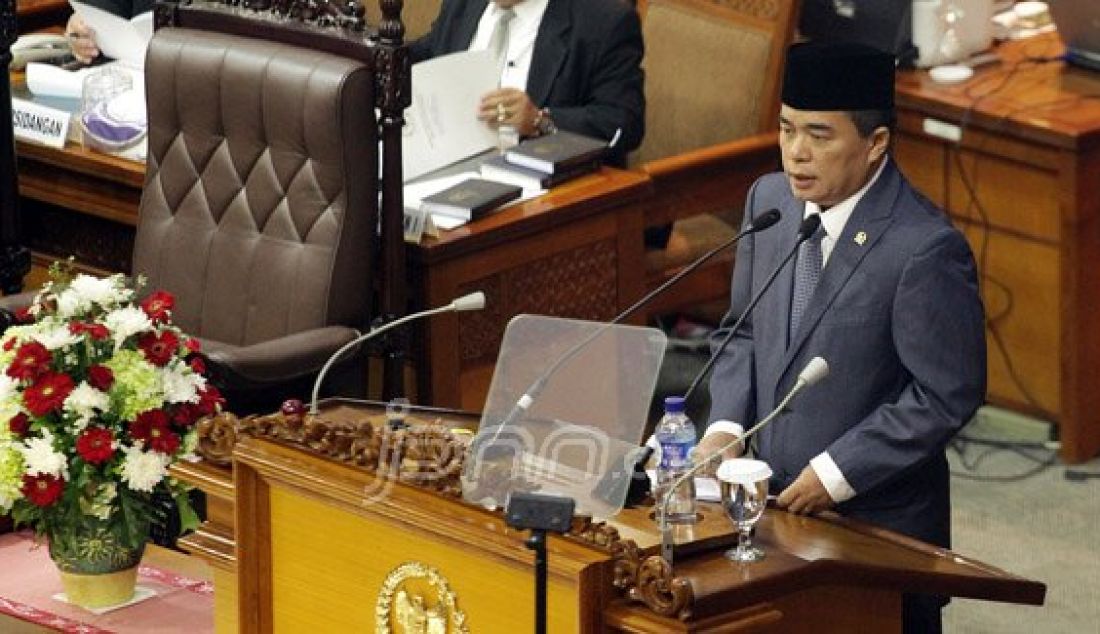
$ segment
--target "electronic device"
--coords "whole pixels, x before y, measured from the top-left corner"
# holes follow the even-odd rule
[[[63,34],[52,34],[34,33],[20,36],[11,47],[12,59],[10,66],[10,70],[23,70],[29,62],[43,62],[51,60],[63,60],[71,55],[71,48],[68,40]]]
[[[1093,70],[1100,70],[1100,3],[1092,1],[1068,0],[1051,0],[1049,4],[1051,15],[1061,37],[1066,46],[1066,61]]]
[[[903,66],[912,65],[917,55],[912,39],[912,25],[911,21],[913,0],[803,0],[798,29],[802,35],[812,40],[831,42],[854,42],[864,44],[895,55]]]
[[[899,65],[926,67],[960,61],[989,47],[992,41],[992,24],[993,0],[804,0],[800,21],[800,33],[813,40],[858,42],[896,55]]]

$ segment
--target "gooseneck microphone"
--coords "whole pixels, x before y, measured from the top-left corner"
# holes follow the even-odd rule
[[[765,230],[779,222],[781,215],[777,209],[770,209],[760,215],[733,237],[699,257],[669,279],[624,310],[608,322],[595,330],[560,356],[538,377],[518,400],[498,427],[498,433],[506,425],[515,422],[528,410],[556,372],[590,343],[601,335],[611,326],[619,323],[705,263],[723,250],[737,243],[745,236]]]
[[[483,292],[478,291],[457,298],[447,305],[414,313],[383,325],[357,337],[343,346],[331,355],[321,369],[313,385],[309,409],[309,413],[314,415],[318,413],[317,403],[321,385],[328,371],[345,353],[354,347],[387,331],[414,320],[446,312],[455,312],[474,311],[483,309],[485,305],[485,296]]]
[[[675,491],[698,472],[703,466],[720,457],[728,450],[746,441],[773,421],[787,406],[794,397],[804,388],[816,384],[827,376],[829,372],[828,365],[824,358],[819,356],[811,359],[799,374],[794,385],[778,405],[764,418],[743,434],[702,458],[673,482],[659,502],[658,509],[662,539],[662,556],[672,565],[672,543],[667,521],[667,508]]]
[[[803,219],[798,231],[796,243],[781,262],[775,268],[756,293],[718,346],[709,358],[707,362],[694,379],[683,396],[687,403],[694,392],[713,367],[733,338],[738,330],[762,298],[782,270],[797,252],[802,243],[815,234],[821,225],[820,214],[813,214]]]

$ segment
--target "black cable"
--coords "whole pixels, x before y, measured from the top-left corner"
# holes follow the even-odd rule
[[[989,331],[995,347],[1003,360],[1010,380],[1031,407],[1042,410],[1038,400],[1025,385],[1018,373],[1001,334],[999,322],[1010,314],[1014,307],[1014,294],[1011,288],[988,273],[988,248],[992,225],[988,213],[978,196],[977,183],[979,162],[975,156],[972,174],[968,174],[962,159],[964,133],[969,126],[979,104],[1007,87],[1020,70],[1029,65],[1046,63],[1061,60],[1063,56],[1047,56],[1025,55],[1024,59],[1014,64],[1007,72],[996,77],[1001,81],[990,89],[977,96],[974,91],[985,84],[977,82],[966,88],[963,94],[971,100],[960,120],[959,137],[955,143],[952,158],[968,197],[968,203],[962,215],[969,216],[972,209],[978,213],[977,229],[980,233],[977,263],[979,278],[988,285],[1000,290],[1005,299],[1005,305],[998,313],[986,316],[986,326]],[[1027,107],[1009,111],[1000,116],[998,122],[990,131],[994,134],[999,133],[1011,116],[1025,110],[1030,110],[1037,105],[1032,104]],[[974,146],[973,152],[980,153],[984,147],[984,141]],[[1063,102],[1068,100],[1061,99],[1056,101]]]
[[[1067,469],[1064,473],[1064,479],[1071,481],[1080,482],[1095,478],[1096,479],[1100,479],[1100,472],[1093,472]]]
[[[977,481],[992,482],[1018,482],[1039,474],[1055,464],[1057,460],[1057,453],[1047,448],[1041,443],[982,438],[960,435],[951,440],[950,447],[957,452],[963,467],[970,472],[976,471],[988,457],[1006,451],[1010,451],[1034,463],[1033,467],[1021,473],[1009,475],[989,475],[951,470],[951,476]],[[985,445],[987,449],[971,459],[967,455],[967,444]],[[1041,457],[1031,454],[1030,450],[1040,450],[1047,454]]]

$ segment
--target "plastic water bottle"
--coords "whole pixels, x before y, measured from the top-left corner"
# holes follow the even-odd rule
[[[661,456],[657,471],[657,488],[656,495],[658,519],[661,512],[660,506],[663,502],[670,486],[692,466],[690,453],[696,443],[696,431],[693,423],[684,412],[684,397],[666,397],[665,402],[665,414],[659,422],[654,434],[660,446]],[[696,521],[695,508],[695,493],[694,482],[690,479],[678,487],[672,495],[665,510],[667,514],[667,521],[671,523],[692,523]]]

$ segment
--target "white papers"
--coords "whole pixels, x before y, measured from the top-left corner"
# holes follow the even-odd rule
[[[495,59],[488,50],[459,52],[418,63],[412,67],[412,103],[405,113],[406,121],[403,131],[403,175],[407,181],[495,146],[498,140],[496,132],[476,119],[478,104],[482,96],[497,87],[499,76]]]
[[[151,11],[140,14],[129,20],[76,0],[69,0],[73,9],[95,33],[96,44],[104,55],[124,62],[136,68],[143,68],[146,48],[153,34],[153,19]]]
[[[27,65],[26,72],[26,82],[28,90],[36,95],[59,97],[74,99],[80,99],[82,92],[83,79],[93,69],[85,68],[70,71],[50,64],[32,62]]]

